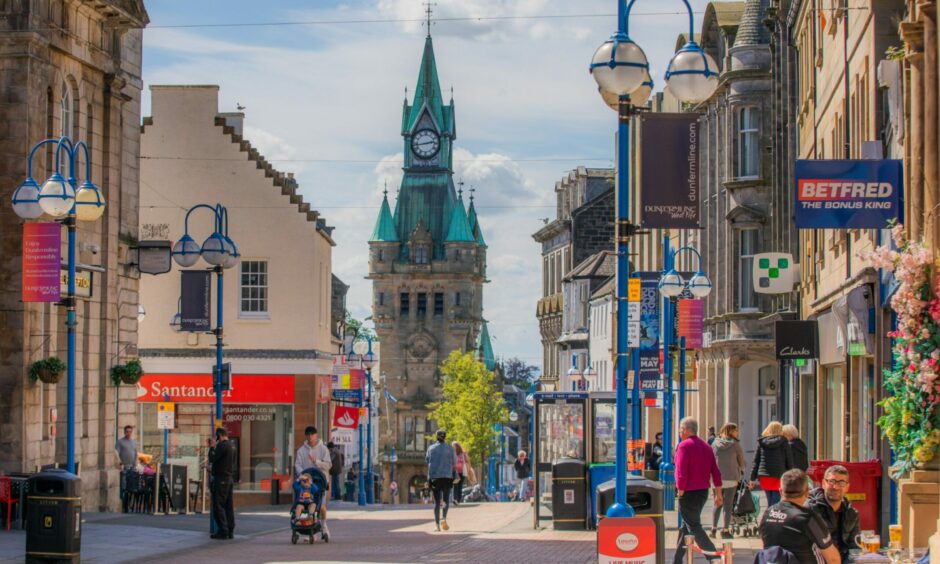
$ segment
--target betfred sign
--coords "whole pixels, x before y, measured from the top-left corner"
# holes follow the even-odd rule
[[[180,403],[214,403],[216,398],[211,374],[145,374],[137,384],[137,402],[163,402],[165,395],[169,397],[169,401]],[[246,403],[267,403],[294,404],[294,376],[286,375],[237,375],[232,375],[232,388],[222,393],[223,402]]]
[[[597,551],[599,564],[656,564],[656,540],[657,536],[655,522],[649,517],[619,518],[608,517],[600,521],[597,528]]]
[[[898,160],[797,160],[795,165],[796,187],[796,201],[795,216],[797,228],[885,228],[890,220],[902,221],[902,163]]]

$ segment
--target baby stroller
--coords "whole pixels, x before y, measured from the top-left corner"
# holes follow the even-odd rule
[[[313,498],[312,502],[313,510],[311,514],[310,508],[306,506],[299,519],[294,519],[294,509],[301,500],[295,500],[291,507],[291,529],[292,533],[291,540],[292,544],[296,544],[301,536],[307,537],[309,544],[313,544],[315,540],[315,535],[320,534],[323,542],[329,542],[329,535],[322,531],[320,520],[320,512],[323,498],[326,493],[328,484],[327,477],[318,467],[307,468],[301,473],[310,475],[312,479],[312,492]]]
[[[746,480],[741,480],[736,489],[733,505],[732,518],[732,534],[747,537],[759,536],[758,523],[758,519],[760,507],[759,496],[751,491]]]

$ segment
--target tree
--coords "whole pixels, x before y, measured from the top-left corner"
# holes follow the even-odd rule
[[[442,428],[447,431],[448,438],[459,442],[475,464],[483,462],[494,449],[494,424],[508,422],[508,410],[501,392],[495,381],[495,374],[487,370],[482,362],[475,359],[473,354],[453,351],[440,367],[443,378],[442,399],[427,406],[434,411],[429,416]]]
[[[365,327],[363,322],[353,317],[351,313],[347,309],[346,313],[345,328],[346,336],[352,337],[353,341],[360,339],[365,339],[370,338],[374,342],[378,342],[378,338],[372,329]]]
[[[513,357],[504,361],[503,366],[506,383],[514,385],[527,392],[531,383],[537,379],[538,375],[538,367],[528,364],[523,360],[517,357]]]

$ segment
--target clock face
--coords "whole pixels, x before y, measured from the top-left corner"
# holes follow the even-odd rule
[[[430,158],[437,154],[440,147],[440,141],[439,137],[433,130],[427,129],[421,129],[414,134],[411,144],[413,152],[418,156],[425,159]]]

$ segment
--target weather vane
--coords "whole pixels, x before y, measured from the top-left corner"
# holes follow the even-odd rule
[[[436,6],[436,4],[429,1],[422,3],[425,7],[426,18],[427,34],[429,38],[431,34],[430,31],[432,23],[431,19],[432,13],[432,6]]]

